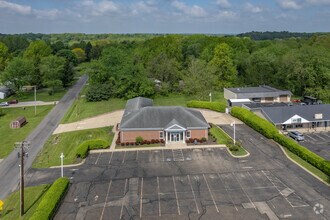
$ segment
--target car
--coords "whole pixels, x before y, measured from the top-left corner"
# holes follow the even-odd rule
[[[1,101],[0,106],[9,106],[9,103],[7,102],[2,102]]]
[[[296,140],[297,141],[304,141],[304,135],[297,131],[289,131],[288,134],[288,136]]]
[[[18,102],[18,100],[11,100],[7,102],[10,104],[17,104]]]

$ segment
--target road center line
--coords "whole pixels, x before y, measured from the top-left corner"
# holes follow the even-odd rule
[[[188,176],[188,180],[191,188],[195,203],[198,215],[199,213],[200,215],[200,213],[197,203],[196,197],[191,183],[190,177],[191,176],[187,175]]]
[[[208,188],[210,194],[214,204],[217,211],[218,213],[219,211],[219,210],[217,206],[214,198],[208,183],[206,178],[204,174],[203,175],[204,179]]]
[[[124,193],[122,199],[122,204],[121,208],[120,219],[122,219],[123,209],[124,203],[126,192],[127,183],[128,179],[127,178],[125,182]]]
[[[110,180],[107,192],[104,204],[101,215],[100,220],[104,219],[103,218],[104,213],[106,205],[108,198],[109,193],[112,182],[112,180]]]
[[[141,181],[141,185],[140,200],[140,218],[142,218],[142,205],[143,191],[143,177],[142,177]]]
[[[159,207],[159,216],[161,216],[161,210],[160,197],[160,191],[159,187],[160,189],[159,184],[159,178],[157,175],[157,182],[158,188],[157,186],[158,191],[158,195]]]
[[[125,161],[126,151],[124,151],[124,154],[122,162],[123,164]]]
[[[112,159],[113,153],[112,151],[108,164],[110,164],[110,163]]]
[[[100,157],[101,153],[100,152],[95,163],[95,165],[96,165]]]
[[[176,187],[174,176],[172,176],[173,182],[175,192],[177,207],[178,211],[178,215],[181,215],[180,212],[179,202],[178,199]]]

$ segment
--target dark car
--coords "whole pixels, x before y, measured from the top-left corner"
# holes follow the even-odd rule
[[[296,140],[297,141],[304,141],[304,135],[297,131],[290,131],[289,133],[288,131],[288,136]]]
[[[0,106],[9,106],[9,103],[7,102],[2,102],[1,101]]]
[[[17,104],[18,102],[18,100],[11,100],[7,102],[10,104]]]

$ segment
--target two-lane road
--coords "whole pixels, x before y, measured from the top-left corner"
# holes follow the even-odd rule
[[[59,124],[64,115],[69,108],[77,97],[85,84],[89,76],[83,75],[77,82],[67,93],[43,120],[25,140],[30,142],[29,157],[25,159],[25,173],[31,166],[33,161],[36,157],[39,152],[43,147],[45,143]],[[4,199],[8,195],[15,189],[17,188],[19,181],[19,162],[17,156],[17,150],[14,150],[10,155],[1,162],[0,167],[0,199]]]

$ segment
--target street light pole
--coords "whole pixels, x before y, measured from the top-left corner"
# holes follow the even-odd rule
[[[62,152],[60,156],[61,160],[61,177],[63,177],[63,163],[64,155]]]
[[[36,84],[34,87],[34,93],[35,107],[35,117],[37,113],[36,100]]]
[[[235,120],[233,123],[234,134],[234,138],[233,140],[234,142],[234,146],[236,142],[235,139],[236,141],[235,132],[236,134],[235,129]]]

